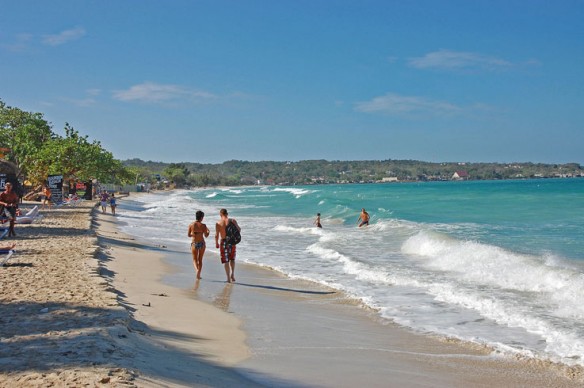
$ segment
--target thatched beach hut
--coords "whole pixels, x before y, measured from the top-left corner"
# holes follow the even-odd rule
[[[22,186],[18,180],[18,176],[20,175],[20,169],[13,163],[4,159],[0,159],[0,190],[3,191],[6,183],[8,182],[12,183],[14,188],[15,192],[22,196]]]

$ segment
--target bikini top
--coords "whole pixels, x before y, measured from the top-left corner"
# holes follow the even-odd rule
[[[202,234],[205,232],[201,231],[194,231],[191,233],[196,234]],[[201,224],[203,224],[199,221],[195,221],[193,224],[193,225],[198,222]]]

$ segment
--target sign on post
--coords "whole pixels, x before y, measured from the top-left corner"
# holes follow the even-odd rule
[[[50,175],[47,180],[48,180],[48,187],[51,191],[51,200],[55,203],[61,203],[63,200],[63,194],[62,190],[63,184],[63,175]]]

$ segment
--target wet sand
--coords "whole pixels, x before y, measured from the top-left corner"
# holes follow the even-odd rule
[[[416,387],[489,386],[571,387],[584,385],[581,370],[540,361],[516,359],[492,353],[490,349],[414,333],[378,318],[374,311],[365,309],[337,292],[313,283],[287,278],[271,270],[237,263],[237,284],[224,283],[225,273],[214,250],[206,252],[202,281],[195,281],[189,253],[166,248],[162,240],[158,247],[145,245],[117,230],[118,217],[92,212],[92,204],[83,204],[77,208],[62,208],[44,212],[42,223],[17,226],[17,255],[1,268],[0,386],[170,386],[299,386],[346,387],[353,386]]]
[[[366,386],[371,387],[516,387],[520,386],[541,387],[567,387],[582,386],[581,370],[534,360],[521,360],[496,354],[486,347],[442,339],[427,335],[413,333],[402,327],[380,319],[375,311],[364,308],[355,301],[346,298],[343,294],[311,282],[291,279],[271,270],[241,264],[237,268],[237,284],[223,283],[224,275],[217,256],[211,251],[206,258],[201,282],[194,281],[194,274],[179,274],[167,276],[164,282],[184,285],[189,284],[192,298],[211,303],[218,308],[242,318],[252,356],[236,366],[239,372],[255,381],[270,386],[295,387],[299,386],[340,387]],[[180,260],[180,256],[171,256],[170,262]]]

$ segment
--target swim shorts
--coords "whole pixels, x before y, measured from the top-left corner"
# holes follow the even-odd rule
[[[236,256],[236,247],[235,245],[227,244],[225,239],[222,239],[220,244],[221,260],[221,264],[225,264],[229,261],[234,261]]]
[[[194,242],[190,245],[196,249],[201,249],[205,247],[206,246],[204,241],[200,241],[202,242]]]

